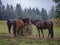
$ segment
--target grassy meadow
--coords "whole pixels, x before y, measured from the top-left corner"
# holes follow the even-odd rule
[[[41,37],[39,39],[37,30],[36,26],[32,25],[31,26],[32,31],[32,35],[28,36],[24,36],[16,37],[13,36],[13,33],[11,34],[8,33],[8,29],[6,23],[6,21],[0,21],[0,45],[60,45],[60,27],[54,27],[54,38],[53,39],[49,38],[47,38],[48,32],[47,28],[46,30],[43,30],[44,34],[44,38],[43,38],[41,33]],[[13,30],[12,28],[11,30]]]

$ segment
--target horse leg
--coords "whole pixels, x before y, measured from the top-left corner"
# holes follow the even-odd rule
[[[43,36],[44,39],[44,37],[43,30],[41,28],[41,32]]]
[[[53,29],[51,29],[50,32],[51,38],[53,38]]]
[[[13,24],[13,30],[15,38],[16,36],[16,25],[15,20]]]
[[[53,38],[53,27],[51,27],[50,29],[49,27],[49,31],[48,38],[50,34],[51,38]]]
[[[9,23],[8,27],[9,35],[11,32],[11,25]]]
[[[11,27],[9,26],[8,30],[10,35],[10,32],[11,34],[10,29]]]
[[[49,34],[48,32],[48,37],[49,39],[50,31],[50,30],[48,28]]]
[[[18,36],[20,31],[20,26],[17,31]]]
[[[22,27],[20,31],[21,35],[23,35],[23,31]]]
[[[20,29],[20,27],[18,27],[17,31],[17,35],[19,35]]]
[[[40,30],[38,28],[38,32],[40,38]]]

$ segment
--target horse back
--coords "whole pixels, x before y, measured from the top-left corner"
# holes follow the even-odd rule
[[[21,19],[17,19],[16,21],[15,19],[16,25],[16,26],[21,27],[25,26],[24,25],[24,23]]]
[[[53,22],[51,21],[46,21],[46,25],[47,27],[51,27],[53,24]]]
[[[37,27],[41,29],[45,29],[51,27],[52,25],[52,21],[34,21],[31,23],[37,26]]]

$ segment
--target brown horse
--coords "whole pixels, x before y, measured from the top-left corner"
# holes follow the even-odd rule
[[[49,32],[48,37],[51,36],[51,38],[53,38],[53,24],[52,21],[40,21],[40,20],[31,21],[32,23],[33,24],[36,25],[37,28],[38,29],[39,37],[40,37],[40,30],[41,30],[41,32],[44,38],[43,29],[48,29]],[[39,30],[39,29],[41,29]]]
[[[14,36],[20,35],[19,34],[20,32],[22,36],[23,34],[24,22],[20,19],[16,19],[15,21],[14,19],[13,28]]]
[[[27,19],[18,19],[14,20],[13,26],[14,32],[14,36],[16,36],[20,34],[20,35],[24,35],[23,32],[24,27],[26,23],[29,23],[29,18],[25,18]]]

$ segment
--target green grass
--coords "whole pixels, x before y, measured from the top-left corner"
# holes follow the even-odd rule
[[[37,38],[39,37],[36,38],[36,36],[38,36],[38,32],[36,26],[32,25],[31,27],[32,31],[32,36],[33,34],[32,38],[27,38],[26,36],[20,37],[16,38],[18,37],[10,37],[12,36],[8,34],[8,29],[6,23],[6,21],[0,21],[0,45],[60,45],[60,27],[54,27],[54,38],[53,39],[49,38],[46,37],[48,34],[48,30],[46,29],[47,30],[43,30],[45,36],[45,38],[42,38],[42,34],[41,33],[41,38]],[[11,30],[12,30],[12,29],[11,28]],[[13,34],[12,33],[12,35],[13,35]],[[35,37],[34,37],[34,36],[35,36]]]
[[[6,21],[0,21],[0,33],[8,33],[8,31],[6,30],[8,30],[7,26]]]

